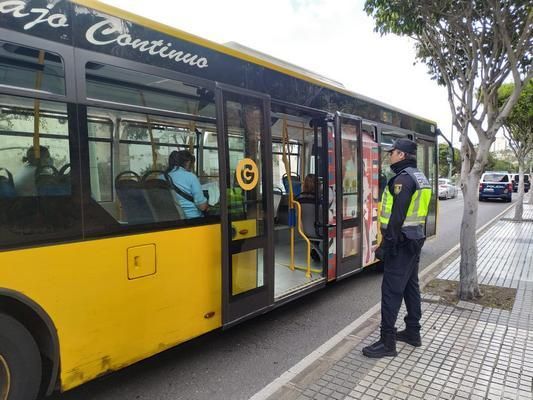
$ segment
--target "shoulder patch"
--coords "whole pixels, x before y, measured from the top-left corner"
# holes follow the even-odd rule
[[[394,194],[397,195],[401,192],[402,188],[403,185],[401,184],[394,184]]]

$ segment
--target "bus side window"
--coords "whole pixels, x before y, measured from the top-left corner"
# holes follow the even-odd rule
[[[96,233],[117,231],[121,227],[176,223],[180,226],[195,225],[214,221],[208,217],[220,215],[218,203],[220,198],[218,148],[215,120],[214,94],[204,88],[174,80],[116,66],[91,62],[86,64],[86,82],[87,96],[95,102],[103,101],[102,107],[87,107],[87,117],[91,200],[87,212],[99,216],[95,219],[87,218],[91,226],[87,229]],[[169,169],[169,157],[172,151],[186,150],[194,156],[195,160],[191,170],[184,174]],[[123,104],[143,111],[121,110]],[[183,182],[173,182],[177,175],[183,178]],[[109,102],[116,104],[114,109],[107,109]],[[186,192],[184,197],[179,194],[180,189]],[[208,210],[204,209],[207,198]]]
[[[187,217],[174,186],[180,183],[172,181],[167,173],[169,156],[173,150],[187,150],[195,156],[196,161],[191,172],[197,176],[209,205],[208,216],[219,214],[218,202],[220,197],[217,137],[214,125],[199,123],[192,127],[190,122],[172,118],[91,107],[88,110],[88,120],[91,197],[114,221],[124,226],[177,221],[183,224],[188,224]]]
[[[81,212],[80,203],[74,197],[70,171],[71,162],[69,133],[69,115],[66,104],[60,101],[46,100],[5,94],[0,92],[0,248],[81,237]],[[60,100],[65,93],[65,84],[63,60],[59,55],[47,51],[0,41],[0,85],[8,85],[13,88],[29,89],[48,93],[51,99],[57,95]]]

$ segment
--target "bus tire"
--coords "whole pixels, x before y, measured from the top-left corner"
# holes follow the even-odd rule
[[[0,400],[34,400],[37,396],[40,388],[42,373],[41,356],[37,345],[32,336],[22,324],[10,316],[0,313]]]

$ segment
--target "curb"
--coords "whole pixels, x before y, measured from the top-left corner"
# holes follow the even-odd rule
[[[313,363],[322,357],[349,336],[354,334],[354,331],[370,319],[380,311],[380,301],[358,318],[352,322],[315,350],[262,389],[249,398],[249,400],[265,400],[282,388]],[[460,243],[457,244],[420,272],[419,277],[422,288],[430,279],[423,279],[440,267],[451,256],[459,250]],[[480,234],[497,221],[512,208],[516,205],[513,203],[481,227],[476,230],[476,234]]]

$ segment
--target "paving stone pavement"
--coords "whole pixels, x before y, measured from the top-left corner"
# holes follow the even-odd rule
[[[399,342],[397,346],[398,357],[374,360],[363,357],[361,349],[379,338],[379,313],[375,314],[338,344],[273,393],[267,398],[285,400],[334,399],[338,400],[373,399],[490,399],[533,399],[533,217],[533,206],[524,204],[524,222],[510,221],[513,210],[487,230],[478,240],[479,255],[478,262],[479,283],[518,289],[512,312],[460,301],[455,307],[436,303],[436,296],[423,295],[422,339],[423,345],[418,348]],[[455,259],[437,276],[442,279],[458,279],[459,260]],[[402,307],[398,320],[400,328],[406,309]]]

